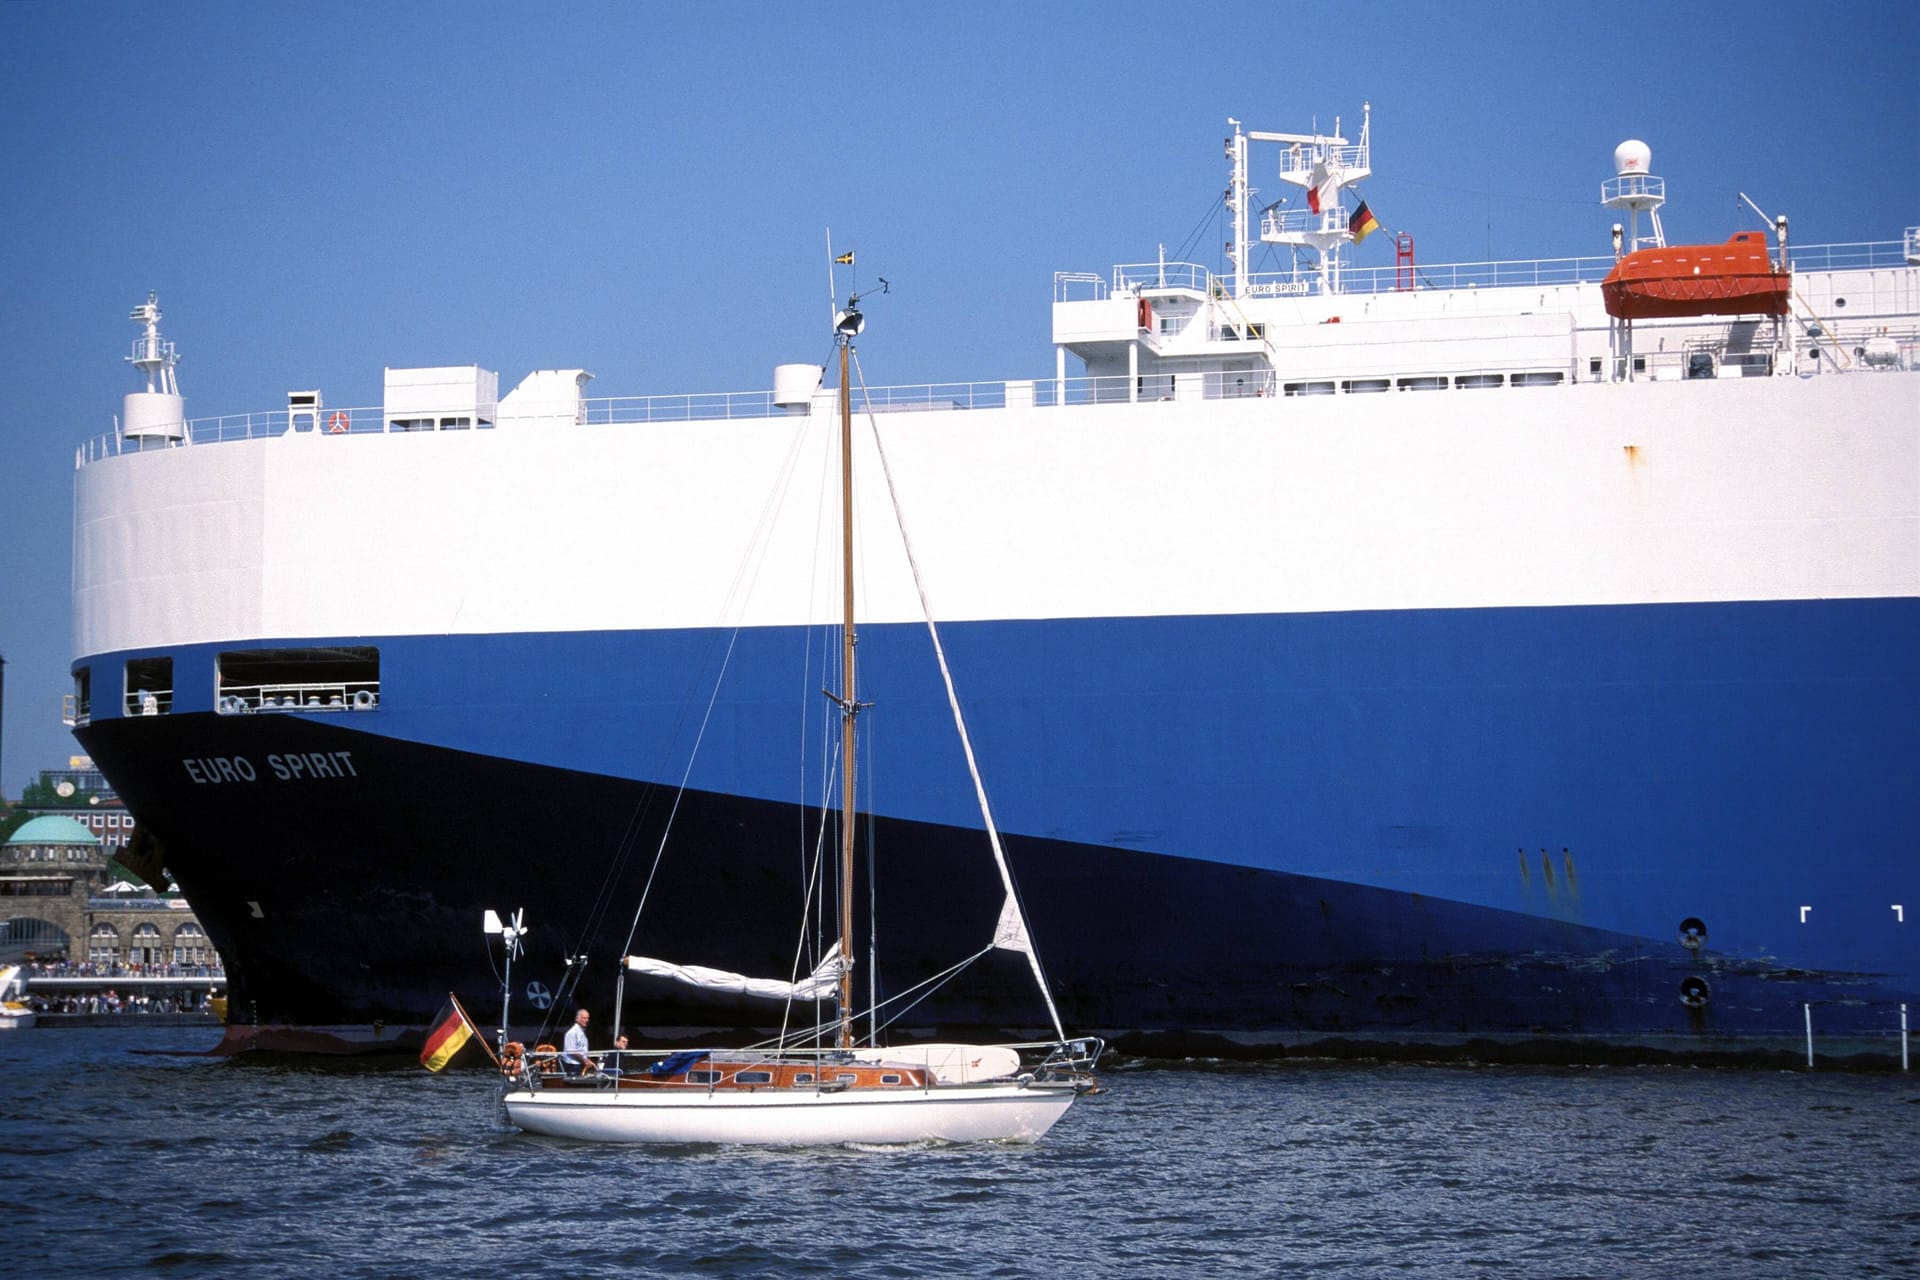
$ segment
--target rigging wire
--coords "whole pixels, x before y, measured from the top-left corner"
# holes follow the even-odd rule
[[[795,432],[776,476],[774,487],[764,500],[746,552],[736,570],[723,602],[722,616],[742,614],[768,550],[773,520],[783,505],[802,452],[803,431]],[[728,668],[739,641],[742,625],[737,621],[731,629],[702,716],[652,862],[638,907],[635,911],[622,954],[630,953],[646,901],[657,874],[666,842],[683,799]],[[612,877],[625,860],[625,852],[602,885],[602,898],[609,894]]]
[[[898,492],[864,380],[864,371],[855,355],[854,368],[860,379],[868,427],[878,456],[898,529],[952,712],[955,725],[974,785],[985,830],[1007,895],[1007,907],[1003,908],[1001,926],[1011,909],[1025,944],[1023,949],[1060,1041],[1065,1042],[1065,1033],[1019,898],[991,810],[961,709],[920,568],[912,546]],[[1003,938],[996,936],[994,945],[999,945]]]
[[[889,1015],[879,1030],[886,1030],[915,1009],[937,990],[995,949],[991,944],[945,969],[882,1001],[876,1009],[898,1004],[912,997],[911,1002]],[[838,1026],[832,1019],[824,1019],[812,1027],[794,1032],[790,1039],[785,1032],[779,1037],[760,1041],[745,1048],[760,1050],[787,1047],[807,1039],[817,1039]]]
[[[661,789],[647,782],[631,809],[576,937],[565,973],[541,1023],[541,1036],[554,1027],[583,976],[588,942],[597,935],[630,859],[638,848],[638,837]],[[797,431],[789,443],[722,602],[721,617],[742,616],[769,548],[771,527],[783,505],[801,454],[804,431]],[[736,620],[722,647],[717,639],[709,646],[707,660],[695,665],[689,676],[689,686],[699,683],[699,672],[712,668],[714,650],[720,649],[719,668],[656,848],[622,954],[630,952],[647,899],[656,878],[664,849],[683,799],[727,669],[744,628]],[[665,742],[680,741],[694,699],[690,696],[677,701],[680,709]]]
[[[1209,229],[1215,214],[1225,212],[1225,194],[1216,197],[1187,237],[1175,251],[1172,256],[1174,260],[1184,261],[1187,255],[1198,247],[1202,237]]]

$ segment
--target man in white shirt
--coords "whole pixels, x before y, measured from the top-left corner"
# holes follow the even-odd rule
[[[583,1007],[577,1010],[573,1026],[568,1029],[563,1040],[562,1066],[568,1075],[579,1075],[587,1068],[589,1047],[587,1029],[590,1016],[588,1010]]]

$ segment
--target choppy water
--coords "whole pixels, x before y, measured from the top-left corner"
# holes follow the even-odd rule
[[[0,1175],[10,1207],[0,1246],[0,1275],[69,1276],[140,1274],[361,1277],[466,1275],[959,1276],[1850,1276],[1920,1274],[1920,1078],[1624,1068],[1585,1070],[1292,1063],[1265,1067],[1120,1066],[1038,1146],[875,1150],[613,1149],[525,1137],[503,1127],[485,1073],[432,1076],[408,1064],[269,1062],[141,1055],[134,1049],[204,1047],[206,1030],[126,1029],[7,1032],[8,1085],[0,1096]]]

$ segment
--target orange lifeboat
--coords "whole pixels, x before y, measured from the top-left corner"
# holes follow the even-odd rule
[[[1611,317],[1630,320],[1718,315],[1787,315],[1789,307],[1790,274],[1773,267],[1763,231],[1738,232],[1722,245],[1669,246],[1637,250],[1621,258],[1601,284],[1605,307]]]

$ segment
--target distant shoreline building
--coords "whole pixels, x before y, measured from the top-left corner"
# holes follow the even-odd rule
[[[78,819],[101,816],[95,813],[45,814],[30,819],[0,846],[0,960],[87,963],[97,968],[148,971],[166,966],[219,967],[221,962],[189,904],[177,894],[163,895],[128,881],[112,881],[109,843]]]

